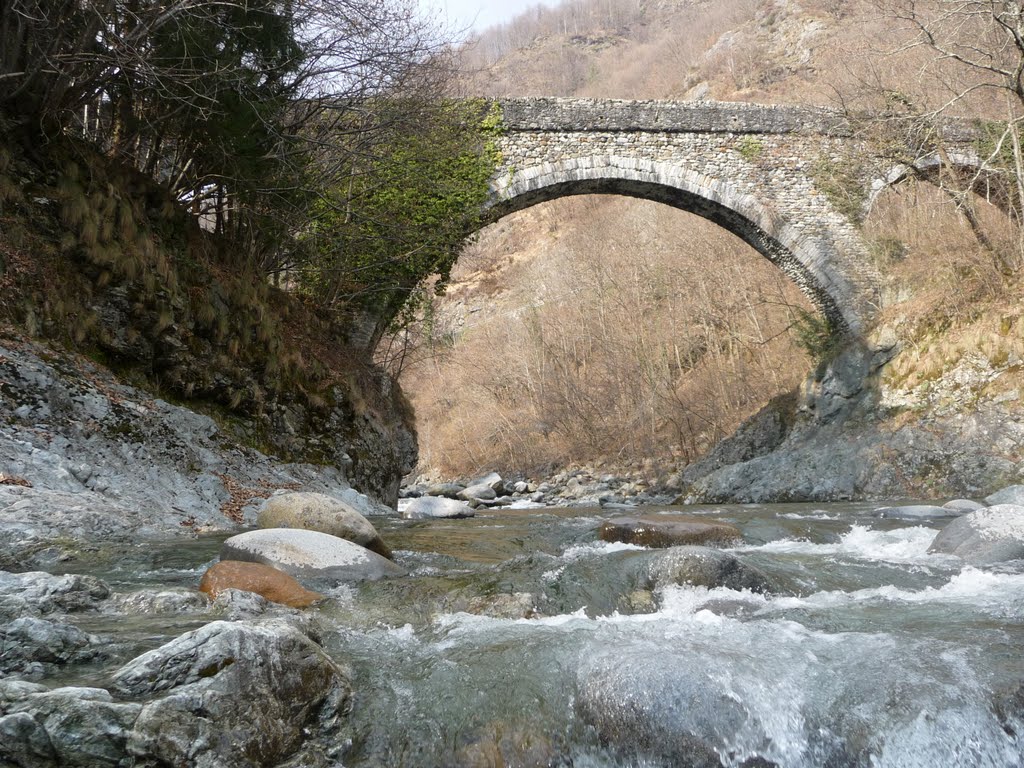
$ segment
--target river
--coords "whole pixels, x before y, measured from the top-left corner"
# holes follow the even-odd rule
[[[643,566],[658,552],[597,541],[597,529],[609,510],[574,508],[487,511],[465,521],[374,520],[410,577],[333,589],[332,600],[313,610],[326,650],[352,668],[356,694],[348,728],[344,766],[557,765],[582,767],[699,765],[808,767],[1019,766],[1024,764],[1024,735],[1017,737],[1022,694],[1012,697],[1024,679],[1024,563],[976,570],[954,557],[926,553],[940,521],[899,521],[875,517],[873,504],[726,506],[686,511],[738,525],[746,543],[729,551],[766,573],[774,588],[768,595],[679,585],[644,593]],[[193,585],[216,558],[219,536],[162,548],[140,548],[114,566],[91,570],[118,590]],[[111,636],[114,655],[104,666],[77,670],[65,682],[101,684],[107,669],[209,619],[176,612],[130,619],[82,618],[83,628]]]

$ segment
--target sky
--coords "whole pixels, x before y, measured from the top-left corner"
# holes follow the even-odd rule
[[[426,13],[439,13],[450,21],[454,30],[471,29],[475,32],[479,32],[491,26],[508,21],[528,9],[540,4],[554,6],[558,4],[558,0],[418,0]]]

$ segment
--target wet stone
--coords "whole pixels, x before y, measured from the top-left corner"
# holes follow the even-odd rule
[[[648,581],[651,588],[685,584],[713,589],[721,587],[738,591],[746,590],[763,594],[772,590],[768,577],[758,569],[745,563],[733,554],[707,547],[693,546],[671,547],[660,554],[648,565]]]
[[[127,765],[126,745],[130,729],[142,708],[138,704],[115,702],[108,691],[102,689],[70,687],[31,693],[8,708],[10,716],[20,718],[5,725],[13,731],[11,741],[1,740],[0,758],[16,755],[35,755],[40,761],[19,763],[35,767],[52,765],[70,768],[98,768]],[[4,723],[0,720],[0,730],[4,730]]]
[[[167,614],[197,612],[209,609],[210,601],[207,596],[194,590],[178,589],[168,589],[166,590],[143,590],[115,595],[110,602],[110,607],[114,612],[129,614]]]
[[[954,520],[940,531],[929,548],[929,552],[955,555],[972,565],[988,565],[1024,558],[1024,506],[1001,504],[966,514]]]
[[[962,514],[976,511],[985,507],[985,505],[969,499],[954,499],[942,505],[944,509],[950,510],[958,514]]]
[[[103,643],[97,636],[88,634],[70,624],[31,617],[22,617],[0,627],[0,674],[16,673],[32,677],[42,676],[49,669],[66,665],[87,662],[104,657]]]
[[[613,518],[604,522],[599,531],[600,539],[610,542],[621,542],[656,548],[664,548],[680,545],[692,545],[729,546],[742,541],[742,534],[735,526],[725,523],[685,516],[645,516]]]
[[[274,495],[267,500],[258,515],[257,523],[260,528],[292,528],[316,531],[354,542],[382,556],[390,558],[392,554],[372,524],[358,511],[347,503],[324,494],[291,492]]]
[[[1011,504],[1010,505],[1024,506],[1024,485],[1011,485],[1000,490],[992,494],[985,498],[985,503],[990,506]]]
[[[121,698],[139,701],[143,706],[128,738],[128,751],[144,764],[185,765],[195,768],[246,768],[278,765],[294,753],[307,738],[337,729],[351,691],[347,675],[319,646],[288,621],[276,620],[263,622],[214,622],[180,637],[129,662],[114,674],[112,689]]]
[[[301,580],[327,581],[331,582],[373,580],[388,577],[404,575],[405,571],[393,562],[350,541],[315,531],[273,528],[247,532],[227,539],[221,547],[221,559],[260,563],[277,568]]]
[[[432,518],[455,519],[472,517],[476,514],[466,503],[457,500],[433,496],[426,496],[411,500],[402,513],[402,517],[409,519],[428,519]]]
[[[306,589],[292,577],[280,570],[258,563],[226,560],[215,564],[203,575],[199,587],[200,591],[214,598],[227,589],[243,590],[257,594],[272,602],[298,608],[304,608],[324,599],[323,595]]]
[[[924,519],[948,517],[955,516],[961,513],[954,509],[946,506],[922,505],[906,505],[902,506],[883,507],[874,511],[879,518],[898,519]]]
[[[12,573],[0,572],[0,618],[15,618],[28,615],[45,615],[56,612],[76,612],[97,609],[110,595],[109,587],[101,580],[91,576],[81,575],[67,575],[57,576],[42,572]]]

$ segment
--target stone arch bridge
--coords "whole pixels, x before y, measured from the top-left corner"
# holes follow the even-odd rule
[[[837,330],[859,337],[879,307],[881,280],[855,222],[839,211],[822,188],[821,169],[851,164],[851,157],[859,158],[854,175],[864,180],[863,200],[873,200],[880,188],[906,175],[870,155],[838,113],[816,108],[768,106],[736,103],[593,100],[544,98],[500,100],[504,131],[499,140],[502,162],[493,180],[488,221],[551,199],[577,194],[610,193],[658,201],[707,218],[736,235],[782,269],[810,298]],[[969,135],[962,136],[959,158],[974,155]]]

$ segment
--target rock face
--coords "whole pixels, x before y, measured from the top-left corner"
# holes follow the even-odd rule
[[[410,500],[400,515],[407,519],[444,518],[465,518],[472,517],[476,514],[469,506],[460,501],[437,496],[426,496]]]
[[[309,727],[330,728],[342,713],[351,690],[347,675],[310,639],[286,621],[260,622],[214,622],[134,659],[114,674],[112,691],[123,699],[143,702],[127,740],[127,751],[141,760],[148,759],[167,765],[185,765],[196,768],[226,768],[276,765],[299,747]]]
[[[628,543],[644,546],[660,548],[692,544],[726,546],[742,541],[742,535],[738,529],[730,524],[683,516],[653,516],[616,518],[604,521],[598,534],[603,541]]]
[[[894,356],[895,348],[888,342],[873,349],[849,349],[809,377],[792,408],[775,401],[702,459],[683,471],[683,499],[690,503],[834,501],[852,499],[887,499],[926,495],[933,497],[979,497],[1010,482],[1019,482],[1024,472],[1024,413],[1016,402],[1007,404],[971,398],[968,406],[961,380],[975,375],[967,368],[951,371],[926,394],[890,390],[880,377],[881,366]],[[908,423],[888,421],[884,414],[890,405],[901,411],[923,409],[924,416]],[[1022,503],[1013,496],[1000,496],[986,503]],[[931,407],[944,399],[960,403],[949,410]],[[982,379],[999,373],[981,370]]]
[[[220,559],[260,563],[279,569],[303,581],[321,581],[328,582],[374,580],[386,577],[404,575],[404,570],[392,562],[350,541],[314,531],[275,528],[247,532],[227,539],[222,546]]]
[[[966,514],[953,521],[938,533],[928,552],[956,555],[971,565],[986,565],[1024,558],[1024,506],[1001,504]]]
[[[255,593],[270,601],[297,608],[305,608],[325,598],[321,594],[307,590],[288,574],[275,568],[258,563],[226,560],[215,564],[203,575],[199,587],[200,591],[216,599],[224,590],[235,589]]]
[[[189,535],[195,531],[230,530],[255,521],[258,503],[275,488],[299,488],[340,497],[365,514],[383,513],[389,510],[349,488],[349,481],[383,501],[394,503],[398,479],[415,461],[415,438],[397,413],[360,416],[345,410],[346,394],[324,419],[291,407],[270,406],[265,424],[234,427],[166,402],[120,382],[110,372],[78,356],[30,341],[0,337],[0,442],[0,474],[24,480],[32,486],[0,485],[0,570],[46,569],[63,558],[103,553],[104,549],[136,542],[143,538]],[[263,434],[290,443],[283,455],[300,453],[313,431],[320,436],[307,447],[332,459],[333,466],[281,462],[246,445],[247,435]]]
[[[648,588],[655,588],[673,584],[686,584],[711,588],[723,587],[737,591],[744,590],[762,593],[771,591],[768,577],[758,569],[744,563],[734,555],[707,547],[693,546],[680,546],[670,548],[650,562],[648,569]]]
[[[321,493],[285,493],[272,496],[265,503],[257,518],[259,528],[292,528],[316,531],[352,541],[382,556],[390,558],[391,553],[372,524],[347,503]]]

